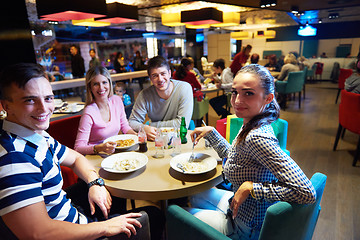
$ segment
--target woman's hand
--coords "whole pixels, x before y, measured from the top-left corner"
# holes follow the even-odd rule
[[[233,199],[231,203],[230,208],[232,210],[233,214],[233,218],[235,218],[237,216],[240,205],[247,199],[250,194],[250,193],[253,188],[253,182],[249,181],[246,181],[241,185],[234,195]]]
[[[195,141],[195,146],[201,138],[205,136],[215,128],[210,126],[206,126],[204,127],[199,127],[194,129],[193,131],[190,135],[193,142]],[[194,139],[194,134],[196,134],[196,139]]]
[[[90,205],[90,209],[92,216],[95,212],[95,204],[100,208],[103,214],[106,219],[108,218],[108,214],[110,210],[112,204],[112,200],[110,195],[106,188],[103,186],[94,185],[89,188],[88,196],[88,200]]]
[[[102,143],[97,145],[94,147],[97,152],[105,152],[107,154],[111,154],[115,152],[116,142],[109,141],[109,142]]]

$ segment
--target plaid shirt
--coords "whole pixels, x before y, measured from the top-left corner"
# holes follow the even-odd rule
[[[206,136],[221,158],[227,158],[224,168],[224,173],[226,177],[233,185],[233,190],[235,193],[242,183],[246,181],[253,181],[253,186],[255,199],[249,195],[245,202],[239,208],[238,218],[248,226],[252,228],[260,229],[265,215],[266,209],[276,201],[282,201],[295,202],[301,204],[307,204],[314,203],[316,199],[316,191],[309,180],[293,159],[282,151],[275,136],[271,125],[266,125],[250,131],[245,140],[240,144],[236,145],[237,137],[231,146],[215,129]]]

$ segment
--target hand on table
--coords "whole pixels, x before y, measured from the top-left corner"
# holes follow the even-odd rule
[[[88,196],[88,200],[90,205],[90,209],[92,216],[95,212],[95,204],[100,208],[103,214],[106,219],[108,218],[108,214],[110,210],[112,204],[112,200],[110,194],[104,186],[103,186],[94,185],[89,188]]]
[[[193,142],[195,141],[195,146],[201,138],[205,136],[215,128],[210,126],[206,126],[204,127],[199,127],[194,129],[193,131],[190,135]],[[196,134],[196,139],[194,139],[194,134]]]
[[[235,193],[231,203],[230,208],[232,210],[233,214],[233,218],[235,218],[237,216],[240,205],[249,197],[250,193],[250,192],[253,188],[253,182],[249,181],[247,181],[243,183]]]
[[[147,139],[150,141],[154,141],[156,136],[157,131],[156,128],[148,125],[146,125],[145,124],[144,129],[147,135]]]
[[[132,234],[136,235],[136,231],[135,226],[139,227],[140,228],[142,227],[141,223],[137,220],[134,218],[140,217],[142,213],[130,213],[115,217],[108,220],[101,222],[102,223],[106,225],[106,231],[105,236],[112,236],[116,235],[120,233],[125,233],[130,239],[131,234]]]
[[[108,142],[99,144],[95,146],[95,149],[99,152],[104,152],[108,154],[111,154],[115,152],[116,142],[109,142],[111,141]]]

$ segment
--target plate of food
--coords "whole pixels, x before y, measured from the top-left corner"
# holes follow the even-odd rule
[[[110,137],[104,140],[104,144],[106,142],[116,142],[116,144],[117,144],[115,148],[118,149],[123,149],[121,150],[127,149],[133,146],[138,143],[138,136],[133,134],[120,134],[122,135],[118,135]]]
[[[109,172],[116,173],[128,173],[133,172],[143,167],[147,164],[148,160],[148,158],[145,154],[134,152],[123,152],[125,153],[120,153],[114,154],[104,159],[101,164],[101,167],[105,170]]]
[[[185,153],[178,155],[174,157],[170,160],[170,166],[175,170],[182,173],[187,174],[200,174],[208,172],[216,168],[217,164],[217,160],[213,157],[207,154],[199,153],[194,153],[195,157],[194,161],[190,162],[188,161],[191,155],[191,152],[187,153]]]

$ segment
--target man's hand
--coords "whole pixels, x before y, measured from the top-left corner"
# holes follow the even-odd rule
[[[240,205],[247,199],[250,194],[250,192],[253,188],[253,182],[249,181],[247,181],[243,183],[236,192],[231,203],[230,208],[232,210],[233,214],[233,218],[235,218],[237,216]]]
[[[110,212],[111,204],[112,206],[112,201],[111,197],[109,193],[104,186],[103,186],[94,185],[89,188],[88,198],[90,206],[90,209],[92,216],[95,212],[95,203],[100,208],[103,214],[106,219],[108,218],[108,213]]]
[[[156,128],[148,125],[146,125],[145,124],[144,129],[147,135],[147,139],[150,141],[155,141],[156,133],[157,133]]]
[[[141,217],[141,213],[129,213],[116,217],[112,218],[106,221],[100,222],[98,223],[102,223],[106,225],[106,231],[105,236],[113,236],[120,233],[124,233],[130,238],[131,234],[132,234],[136,235],[136,231],[135,226],[139,227],[140,228],[142,227],[140,222],[134,218]]]

